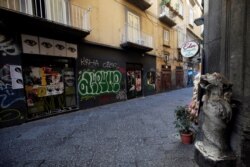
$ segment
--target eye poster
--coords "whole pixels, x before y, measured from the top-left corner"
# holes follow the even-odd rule
[[[39,37],[40,53],[40,54],[45,55],[54,55],[54,41],[51,39],[40,37]]]
[[[12,89],[22,89],[23,87],[23,83],[22,70],[21,66],[17,65],[10,65],[10,73],[12,84]]]
[[[22,38],[22,43],[23,53],[34,54],[39,54],[39,50],[38,37],[36,36],[34,36],[22,34],[21,36]]]
[[[63,41],[54,40],[54,55],[57,56],[61,56],[66,57],[66,43]]]

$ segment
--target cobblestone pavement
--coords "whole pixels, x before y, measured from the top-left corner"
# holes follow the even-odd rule
[[[193,156],[194,149],[193,145],[187,145],[181,144],[173,124],[174,118],[174,110],[177,105],[185,105],[190,101],[192,94],[192,88],[186,88],[177,90],[139,98],[79,111],[39,120],[12,127],[0,129],[0,167],[10,166],[19,167],[19,166],[32,167],[62,166],[97,167],[185,167],[195,167]]]

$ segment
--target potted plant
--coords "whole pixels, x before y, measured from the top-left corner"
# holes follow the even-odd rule
[[[183,144],[191,144],[193,140],[193,134],[194,134],[192,130],[192,122],[190,118],[190,114],[188,108],[188,106],[177,106],[177,108],[175,110],[175,116],[176,120],[174,121],[175,127],[178,131],[179,131],[181,140]]]

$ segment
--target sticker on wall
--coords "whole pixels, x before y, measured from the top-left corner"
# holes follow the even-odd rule
[[[12,78],[12,89],[22,89],[23,87],[23,80],[14,78]]]
[[[61,56],[65,57],[66,55],[66,43],[63,41],[54,40],[54,55],[57,56]]]
[[[21,66],[17,65],[10,65],[10,74],[12,82],[12,89],[22,89],[23,87],[23,81],[22,74],[22,70]]]
[[[67,57],[77,58],[77,45],[75,44],[68,43],[66,44],[67,52]]]
[[[2,33],[0,33],[0,56],[10,56],[8,55],[14,56],[19,55],[21,51],[20,50],[19,46],[16,43],[14,39],[10,36],[6,34]]]
[[[3,90],[7,89],[11,89],[12,86],[11,83],[10,67],[10,66],[11,65],[6,64],[2,66],[0,66],[0,89]]]
[[[23,53],[34,54],[39,54],[39,48],[38,41],[38,37],[29,35],[22,34],[21,36],[22,40],[22,43]]]
[[[51,39],[40,37],[39,38],[40,54],[45,55],[54,55],[54,41]]]

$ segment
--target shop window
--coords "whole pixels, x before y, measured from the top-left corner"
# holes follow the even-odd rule
[[[71,58],[61,58],[48,56],[28,55],[23,55],[24,83],[25,90],[28,109],[28,119],[31,119],[44,116],[67,111],[73,109],[77,107],[76,99],[75,80],[75,60]]]

